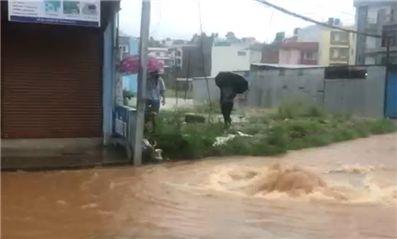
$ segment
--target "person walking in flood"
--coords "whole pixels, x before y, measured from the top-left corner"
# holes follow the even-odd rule
[[[231,119],[231,113],[233,109],[234,103],[234,99],[236,95],[236,94],[231,86],[228,86],[220,88],[221,93],[220,100],[221,111],[223,116],[225,125],[227,126],[231,125],[232,120]]]
[[[220,88],[220,102],[221,110],[224,120],[225,126],[229,127],[232,122],[231,117],[231,113],[233,109],[234,103],[234,99],[237,94],[241,94],[248,90],[248,82],[244,77],[234,73],[230,72],[220,72],[215,78],[216,85]]]

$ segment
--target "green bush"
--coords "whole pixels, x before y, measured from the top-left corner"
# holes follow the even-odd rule
[[[324,110],[318,106],[313,104],[307,104],[301,101],[298,101],[294,102],[290,102],[283,104],[278,108],[278,112],[274,115],[274,118],[279,119],[294,119],[304,117],[313,117],[317,118],[322,117],[326,117],[327,115],[325,111],[326,110]]]
[[[369,132],[373,134],[382,134],[392,132],[397,130],[397,125],[391,121],[390,120],[382,119],[381,120],[377,120],[369,122]]]
[[[190,110],[186,109],[174,111],[165,111],[160,113],[157,121],[156,132],[148,136],[157,142],[159,148],[163,149],[165,157],[176,159],[192,159],[215,155],[271,155],[283,153],[289,150],[321,146],[336,142],[367,136],[373,134],[382,134],[397,131],[397,125],[389,120],[383,120],[355,119],[348,115],[332,115],[315,106],[307,106],[299,103],[281,106],[277,113],[270,115],[257,115],[252,118],[248,118],[248,122],[237,124],[229,129],[225,129],[223,124],[201,123],[194,123],[188,124],[184,122],[184,116]],[[237,136],[220,146],[214,146],[217,137],[226,137],[229,133]]]

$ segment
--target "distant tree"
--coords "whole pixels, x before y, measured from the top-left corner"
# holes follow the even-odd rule
[[[233,32],[229,32],[224,36],[228,39],[236,39],[236,37],[234,33]]]
[[[276,36],[273,42],[276,43],[282,42],[285,38],[285,32],[280,32],[276,33]]]

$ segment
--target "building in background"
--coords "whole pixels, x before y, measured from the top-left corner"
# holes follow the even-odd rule
[[[171,53],[168,48],[164,47],[149,47],[148,50],[148,55],[157,59],[161,62],[162,62],[165,69],[166,69],[173,66],[175,63],[174,54]]]
[[[214,36],[207,36],[204,34],[200,36],[196,34],[191,41],[187,44],[179,44],[179,42],[169,48],[169,52],[170,56],[174,59],[174,66],[172,69],[174,72],[176,78],[183,78],[200,77],[209,76],[211,72],[211,63],[212,47]]]
[[[123,33],[124,32],[119,32],[118,45],[119,43],[119,55],[120,59],[121,59],[128,55],[131,55],[131,53],[133,49],[131,49],[131,36],[129,36]]]
[[[276,36],[272,43],[268,44],[263,44],[262,50],[262,54],[261,63],[279,64],[279,52],[281,43],[285,40],[285,32],[278,32],[276,35]]]
[[[285,41],[280,44],[279,49],[279,53],[278,57],[279,61],[278,64],[301,65],[318,65],[319,46],[319,42],[298,42],[296,37]]]
[[[219,72],[226,71],[249,71],[251,63],[256,63],[261,62],[262,54],[262,47],[252,38],[237,39],[232,32],[226,35],[226,39],[215,38],[212,46],[211,63],[211,76],[216,76]]]
[[[136,55],[138,54],[138,50],[139,40],[138,38],[127,35],[122,32],[119,32],[119,36],[118,40],[119,46],[119,55],[120,59],[121,59],[129,55]],[[121,76],[122,78],[122,86],[123,90],[127,90],[131,93],[136,94],[137,92],[137,74],[127,74]]]
[[[270,44],[265,44],[262,49],[262,63],[275,64],[308,65],[353,65],[355,62],[355,49],[356,35],[345,31],[317,25],[314,25],[303,28],[298,28],[294,30],[294,35],[289,38],[285,38],[285,33],[281,32],[277,34],[275,40]],[[327,23],[332,26],[343,27],[339,19],[330,18]],[[353,27],[344,27],[344,28],[353,30]]]
[[[384,30],[390,32],[392,28],[397,29],[397,2],[394,0],[355,0],[354,5],[356,8],[356,22],[357,30],[361,32],[365,32],[378,35],[382,35]],[[357,64],[384,64],[386,61],[386,51],[385,42],[382,42],[381,38],[370,37],[362,35],[358,35],[357,37],[356,50],[357,48],[356,61]],[[390,63],[397,63],[397,36],[395,29],[391,42],[391,52]]]
[[[270,44],[264,44],[263,48],[262,49],[262,53],[261,62],[264,63],[276,64],[279,63],[279,48],[280,48],[279,44],[272,43]]]
[[[300,29],[296,29],[295,34],[298,42],[317,42],[318,44],[317,64],[322,65],[353,65],[355,62],[355,42],[356,38],[355,35],[344,31],[317,25],[313,25]],[[328,20],[328,24],[334,26],[343,27],[340,20],[336,18],[331,18]],[[351,27],[344,27],[348,29],[354,29]]]

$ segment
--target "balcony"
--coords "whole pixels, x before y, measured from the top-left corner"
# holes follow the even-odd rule
[[[301,59],[301,64],[304,65],[315,65],[319,64],[317,62],[317,60],[313,59],[315,60],[311,59]]]

